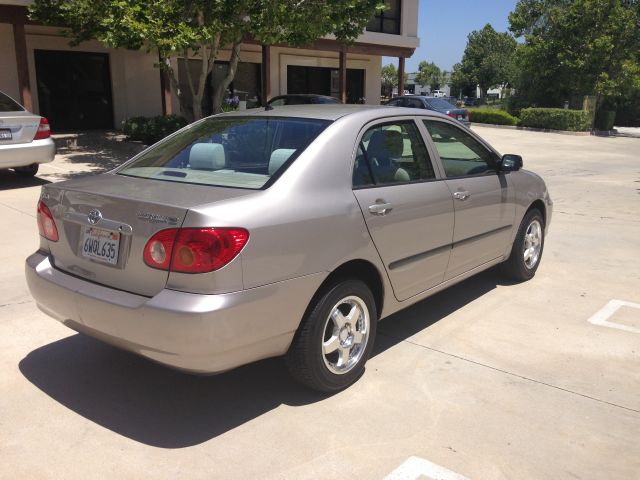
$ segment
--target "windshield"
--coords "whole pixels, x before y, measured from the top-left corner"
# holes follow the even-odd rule
[[[431,108],[443,110],[447,110],[456,108],[456,107],[445,100],[441,98],[426,98],[425,100]]]
[[[6,95],[0,92],[0,112],[7,112],[24,111],[24,108],[12,99]]]
[[[313,119],[266,117],[259,118],[233,117],[213,117],[194,124],[153,146],[131,162],[123,166],[117,174],[170,181],[228,187],[262,189],[271,178],[280,174],[328,125],[330,121]]]

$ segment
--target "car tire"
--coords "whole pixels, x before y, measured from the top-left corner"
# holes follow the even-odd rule
[[[36,175],[38,171],[39,167],[39,164],[35,163],[27,166],[14,168],[14,170],[19,176],[26,177],[32,177]]]
[[[341,390],[354,383],[363,373],[365,364],[371,353],[375,338],[378,316],[374,299],[370,289],[364,282],[353,278],[336,283],[315,298],[295,335],[291,346],[285,358],[286,364],[291,375],[300,383],[312,389],[324,392],[333,392]]]
[[[531,279],[535,274],[540,263],[544,246],[544,219],[541,213],[538,209],[531,209],[525,215],[521,223],[512,247],[511,253],[507,261],[502,264],[504,274],[510,278],[517,281],[525,281]]]

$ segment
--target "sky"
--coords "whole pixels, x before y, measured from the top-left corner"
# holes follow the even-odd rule
[[[406,59],[406,72],[416,72],[420,61],[425,60],[429,62],[434,61],[441,69],[451,70],[453,65],[461,60],[467,41],[467,35],[474,30],[480,30],[489,22],[496,31],[506,31],[508,27],[508,15],[514,8],[518,0],[448,0],[444,1],[428,0],[419,0],[419,12],[418,35],[421,43],[411,58]],[[383,57],[383,65],[393,63],[397,65],[397,58]]]

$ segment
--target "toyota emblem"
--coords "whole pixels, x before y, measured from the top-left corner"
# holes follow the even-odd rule
[[[95,209],[90,211],[88,215],[88,222],[94,225],[98,223],[102,218],[102,214],[99,210]]]

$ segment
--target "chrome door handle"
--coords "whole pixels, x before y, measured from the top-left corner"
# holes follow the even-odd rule
[[[390,212],[392,209],[392,204],[390,203],[375,203],[377,204],[370,205],[368,208],[369,212],[375,215],[378,215],[383,216]]]
[[[453,195],[455,199],[463,201],[468,199],[471,196],[469,192],[467,191],[455,191]]]

